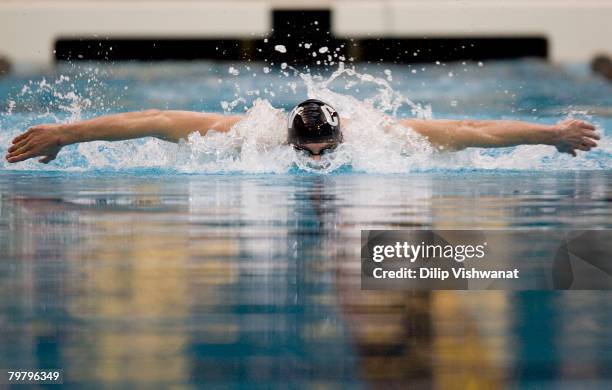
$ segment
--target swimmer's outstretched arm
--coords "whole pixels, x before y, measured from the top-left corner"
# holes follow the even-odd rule
[[[459,150],[470,147],[492,148],[513,146],[527,144],[542,144],[555,146],[558,151],[575,156],[577,150],[587,151],[598,145],[595,141],[600,139],[593,125],[584,121],[572,119],[568,119],[553,125],[545,125],[519,121],[493,120],[421,120],[411,119],[401,121],[402,125],[409,127],[426,138],[433,144],[445,149]]]
[[[42,157],[38,162],[47,163],[53,160],[62,147],[72,144],[99,140],[110,141],[115,141],[146,137],[156,137],[167,141],[176,142],[182,138],[186,138],[191,132],[198,131],[203,135],[210,129],[223,132],[229,131],[232,126],[240,120],[240,116],[229,116],[213,113],[204,113],[185,111],[170,111],[148,110],[147,111],[123,113],[98,117],[93,119],[63,124],[45,124],[33,126],[22,134],[14,138],[6,156],[7,162],[14,163],[36,157]]]

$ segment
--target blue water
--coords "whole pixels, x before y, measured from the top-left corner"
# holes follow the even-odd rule
[[[308,96],[320,97],[334,105],[341,115],[351,120],[345,127],[345,143],[326,172],[402,173],[421,171],[474,170],[604,170],[612,168],[612,139],[609,133],[612,126],[612,84],[590,75],[585,66],[553,66],[533,60],[511,62],[435,64],[414,66],[356,65],[357,74],[345,73],[331,76],[337,67],[318,73],[300,73],[290,68],[269,68],[261,64],[213,64],[209,63],[145,65],[64,64],[44,74],[24,74],[0,79],[0,106],[6,109],[0,117],[0,153],[4,154],[11,139],[34,124],[82,119],[102,114],[150,108],[224,112],[245,115],[245,120],[229,137],[211,133],[205,137],[192,136],[187,143],[178,146],[151,138],[114,144],[98,142],[67,147],[53,163],[45,166],[32,161],[11,165],[2,160],[0,167],[13,170],[111,171],[139,169],[189,173],[282,173],[307,169],[290,147],[285,145],[286,111]],[[453,153],[436,153],[415,140],[412,131],[398,128],[395,134],[386,134],[381,124],[381,113],[403,117],[421,116],[438,118],[513,119],[552,124],[570,116],[594,122],[602,136],[599,147],[576,158],[561,154],[550,146],[525,146],[493,150],[470,149]],[[250,145],[238,149],[235,144]]]
[[[242,385],[308,387],[498,387],[610,388],[612,365],[611,303],[608,292],[377,292],[360,290],[360,229],[469,228],[469,229],[612,229],[610,150],[605,137],[600,150],[572,159],[541,147],[435,156],[431,164],[409,156],[394,159],[391,165],[360,166],[346,165],[326,174],[304,172],[296,167],[271,165],[265,158],[245,161],[241,165],[183,154],[201,151],[222,141],[194,139],[194,145],[168,146],[149,140],[113,145],[95,144],[65,149],[56,163],[41,167],[35,163],[0,167],[0,367],[62,368],[69,386],[99,388],[237,386]],[[275,69],[268,73],[238,64],[239,76],[228,73],[228,65],[197,64],[117,65],[90,64],[0,79],[1,103],[12,113],[1,116],[0,152],[9,138],[33,123],[151,107],[222,111],[220,101],[233,102],[236,82],[245,101],[232,110],[239,113],[256,99],[255,89],[272,104],[260,103],[254,115],[277,112],[270,106],[286,108],[305,96],[302,79]],[[432,110],[434,117],[520,118],[550,123],[571,114],[596,122],[603,134],[610,134],[611,87],[578,66],[556,67],[533,61],[503,63],[428,65],[427,69],[391,67],[393,90]],[[362,81],[345,90],[342,79],[334,91],[363,98],[382,96],[374,84]],[[386,79],[385,67],[363,66],[362,72]],[[397,115],[413,115],[404,104]],[[280,161],[285,150],[271,150]],[[35,79],[30,93],[21,89]],[[262,169],[249,171],[247,161]],[[38,84],[43,77],[51,87]]]

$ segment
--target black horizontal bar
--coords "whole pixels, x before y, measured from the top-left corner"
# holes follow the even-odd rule
[[[112,61],[135,60],[151,61],[162,60],[212,60],[286,62],[293,64],[308,64],[313,65],[334,53],[359,61],[409,63],[444,61],[506,59],[526,57],[548,58],[548,47],[546,39],[541,37],[520,37],[516,38],[500,37],[440,38],[408,38],[340,39],[327,36],[317,38],[297,35],[287,37],[272,37],[267,40],[233,39],[129,39],[122,38],[104,39],[59,39],[55,45],[55,55],[57,60],[97,60]],[[319,54],[317,50],[324,46],[328,47],[329,53]],[[283,45],[287,51],[281,53],[275,49],[276,45]],[[304,43],[313,44],[308,49]],[[318,54],[315,58],[313,52]]]
[[[312,65],[323,64],[330,54],[334,63],[341,56],[359,61],[409,63],[440,61],[497,59],[528,57],[548,58],[547,39],[537,36],[513,37],[440,37],[434,38],[412,37],[376,37],[364,39],[339,38],[332,34],[332,15],[330,9],[289,10],[277,9],[272,11],[273,28],[269,39],[241,39],[187,38],[179,39],[156,37],[141,39],[116,37],[100,39],[59,38],[55,43],[55,55],[57,60],[104,60],[108,61],[137,60],[153,61],[158,60],[197,60],[202,59],[240,61],[266,61],[271,64],[285,62],[295,65]],[[328,53],[318,53],[318,49],[325,46],[329,49]],[[283,45],[285,50],[275,50],[276,45]]]
[[[359,51],[357,55],[360,61],[378,61],[404,63],[412,63],[442,61],[509,59],[527,57],[548,58],[548,47],[547,40],[543,37],[527,36],[529,37],[467,37],[437,38],[381,38],[360,40],[357,46]]]
[[[143,60],[148,61],[165,60],[230,59],[235,60],[246,56],[249,52],[248,41],[233,39],[169,39],[165,38],[155,39],[110,38],[104,39],[62,39],[57,40],[55,44],[55,59],[60,60],[76,61],[81,60],[102,60],[111,61],[134,60]]]

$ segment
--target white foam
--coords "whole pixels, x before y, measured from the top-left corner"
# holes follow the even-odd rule
[[[346,166],[355,171],[374,173],[402,173],[417,170],[446,169],[512,169],[535,170],[578,169],[610,169],[612,165],[612,143],[609,137],[604,137],[595,151],[581,154],[576,158],[560,154],[550,146],[522,146],[495,152],[473,149],[457,152],[441,152],[434,150],[426,140],[394,119],[400,108],[408,107],[416,118],[432,119],[431,106],[418,104],[394,90],[390,84],[391,71],[384,71],[385,79],[362,73],[341,64],[328,78],[306,73],[299,74],[300,83],[290,79],[286,82],[285,89],[297,94],[298,87],[306,87],[306,98],[316,98],[326,101],[340,113],[345,142],[334,152],[315,161],[302,155],[286,144],[286,111],[274,107],[260,96],[275,96],[269,89],[240,92],[240,86],[236,85],[236,100],[229,102],[220,102],[224,111],[231,112],[240,105],[248,105],[247,96],[256,98],[242,119],[227,133],[210,131],[204,136],[194,131],[186,140],[173,144],[152,138],[118,142],[94,142],[67,147],[52,164],[44,165],[32,160],[17,164],[0,163],[4,169],[48,170],[53,169],[80,171],[103,169],[159,168],[192,173],[221,173],[234,172],[257,173],[285,173],[296,167],[307,172],[330,173]],[[92,106],[91,99],[80,96],[73,91],[66,91],[44,80],[29,86],[23,96],[38,91],[51,92],[55,99],[54,105],[69,116],[69,120],[77,120],[84,109]],[[10,140],[25,129],[16,127],[0,132],[0,152],[5,152]],[[356,99],[351,92],[362,86],[375,91],[363,101]],[[52,111],[40,115],[50,122],[60,121]],[[10,113],[14,120],[21,113]],[[65,85],[70,80],[62,80],[61,85]]]

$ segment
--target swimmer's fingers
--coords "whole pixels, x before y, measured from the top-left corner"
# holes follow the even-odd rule
[[[569,154],[574,157],[577,157],[577,153],[575,148],[568,148],[570,149],[563,150],[563,152]]]
[[[35,154],[30,151],[27,152],[7,158],[7,161],[10,163],[14,163],[27,160],[28,159],[34,156],[34,155]]]
[[[22,161],[41,154],[35,150],[37,149],[29,142],[27,142],[6,155],[6,160],[11,163]]]
[[[49,155],[42,158],[38,160],[41,163],[47,164],[52,161],[57,157],[57,154],[52,154],[54,155]]]
[[[16,137],[12,140],[12,144],[15,144],[20,142],[21,141],[25,140],[31,133],[29,130],[28,131],[23,133],[20,135]]]
[[[580,120],[576,120],[575,123],[579,126],[585,129],[594,130],[597,128],[592,124],[588,122]]]
[[[560,122],[559,123],[567,127],[578,127],[593,130],[597,129],[594,125],[588,122],[582,120],[569,118],[571,119],[567,119]]]
[[[566,153],[571,155],[574,157],[578,156],[577,155],[575,148],[576,147],[560,146],[556,146],[557,150],[562,153]]]
[[[584,136],[587,137],[597,140],[600,140],[600,136],[593,130],[589,130],[584,132]]]
[[[583,127],[591,130],[596,130],[596,129],[595,125],[592,124],[588,122],[583,122]]]
[[[51,161],[61,148],[58,135],[54,132],[49,131],[55,128],[50,125],[37,125],[28,130],[28,135],[24,137],[18,136],[16,142],[9,150],[6,159],[12,163],[26,160],[33,157],[40,156],[47,162]]]
[[[13,150],[9,149],[9,153],[7,154],[7,158],[13,157],[22,154],[30,149],[30,145],[26,142],[22,144],[21,143],[19,147],[13,148]]]
[[[29,139],[30,138],[25,138],[15,143],[14,141],[13,144],[7,151],[10,153],[22,147],[28,143]]]
[[[576,121],[576,123],[581,129],[582,137],[583,135],[582,144],[583,146],[596,147],[597,143],[592,140],[599,140],[600,136],[596,132],[596,128],[593,124],[583,121]],[[583,150],[585,149],[580,149]]]
[[[19,135],[12,140],[12,143],[15,144],[25,139],[27,139],[31,136],[39,132],[48,130],[58,125],[54,124],[38,124],[40,125],[35,125],[31,127],[25,132]]]

